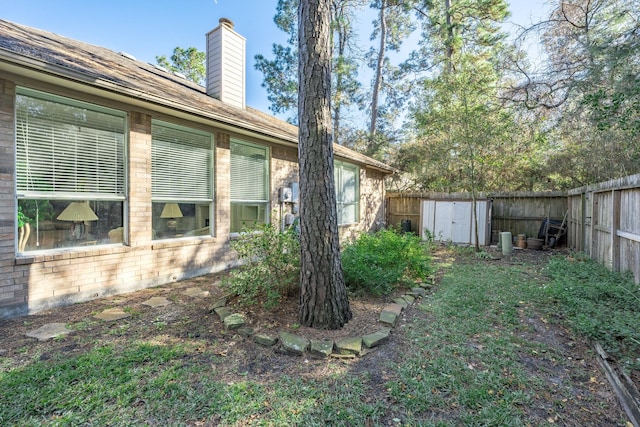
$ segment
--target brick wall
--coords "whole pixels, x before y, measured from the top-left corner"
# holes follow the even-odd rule
[[[14,112],[15,90],[15,84],[7,80],[0,79],[0,200],[3,200],[0,204],[0,307],[5,306],[12,307],[19,304],[25,304],[27,293],[27,284],[24,278],[24,268],[15,265],[16,238],[15,234],[16,230],[15,216],[16,210],[16,200],[14,187],[15,175]]]
[[[87,99],[98,104],[102,103],[129,112],[127,216],[125,215],[125,244],[88,247],[27,253],[16,256],[16,222],[14,109],[16,88],[12,81],[0,79],[0,200],[0,318],[12,317],[34,313],[43,309],[168,283],[191,277],[230,268],[236,261],[229,247],[230,205],[230,135],[213,127],[208,129],[215,137],[215,199],[213,225],[213,236],[153,241],[151,209],[151,127],[152,113],[133,110],[124,105],[92,96]],[[361,173],[361,224],[341,228],[341,235],[348,237],[359,231],[378,227],[378,221],[384,219],[382,204],[384,199],[383,174],[362,168]],[[297,150],[293,147],[272,146],[270,167],[271,181],[271,210],[279,209],[278,189],[298,181]],[[284,209],[290,212],[292,204],[283,204]],[[371,203],[376,204],[373,209],[366,206]],[[181,121],[186,127],[191,123]]]

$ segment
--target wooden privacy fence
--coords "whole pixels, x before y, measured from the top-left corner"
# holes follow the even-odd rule
[[[492,242],[497,242],[497,236],[500,231],[509,231],[514,235],[525,234],[529,237],[536,237],[543,221],[549,216],[553,220],[562,220],[567,210],[567,192],[506,192],[502,193],[478,193],[477,200],[491,200],[491,216]],[[448,193],[427,192],[423,193],[387,193],[387,223],[401,229],[402,222],[407,220],[411,221],[411,230],[420,236],[422,230],[419,229],[421,223],[420,212],[421,200],[471,200],[471,195],[467,193]]]
[[[569,213],[568,244],[570,248],[586,253],[593,259],[602,263],[612,270],[617,271],[632,271],[636,284],[640,284],[640,174],[574,189],[568,192]]]
[[[636,283],[640,285],[640,174],[574,189],[567,192],[545,192],[480,193],[477,200],[491,200],[491,218],[492,242],[496,244],[498,231],[510,231],[513,235],[525,234],[529,237],[537,237],[542,223],[548,216],[552,220],[561,221],[567,211],[567,223],[566,246],[573,250],[586,253],[593,259],[618,272],[628,271],[632,272]],[[421,204],[423,200],[471,200],[471,195],[467,193],[397,193],[389,192],[386,199],[387,213],[387,223],[401,229],[411,221],[410,230],[421,236]]]

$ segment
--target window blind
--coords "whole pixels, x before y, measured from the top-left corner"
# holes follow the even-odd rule
[[[154,201],[206,202],[212,200],[212,183],[213,165],[212,136],[206,133],[166,123],[156,121],[152,123],[152,197]]]
[[[232,201],[268,201],[268,175],[267,148],[231,141],[231,187],[230,196]]]
[[[16,135],[17,145],[16,186],[21,196],[32,196],[44,193],[47,197],[77,197],[80,193],[83,197],[98,199],[112,198],[123,199],[125,194],[125,143],[126,115],[122,112],[25,89],[19,88],[16,100]]]
[[[359,170],[358,166],[342,162],[336,161],[335,166],[334,175],[336,184],[338,215],[339,224],[346,224],[358,222],[359,190]]]

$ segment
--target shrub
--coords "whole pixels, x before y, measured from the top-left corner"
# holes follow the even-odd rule
[[[342,252],[342,265],[346,285],[351,291],[365,293],[377,296],[390,294],[398,285],[413,279],[425,279],[431,271],[430,257],[428,253],[428,246],[417,236],[411,233],[399,233],[391,229],[383,229],[373,234],[362,234],[353,242],[345,245]]]
[[[273,223],[259,225],[253,229],[244,231],[239,238],[231,243],[231,247],[237,252],[239,259],[244,263],[238,268],[233,270],[224,284],[233,294],[238,296],[240,303],[247,305],[261,304],[268,308],[274,307],[297,290],[299,281],[299,263],[300,253],[298,237],[292,229],[281,232]]]

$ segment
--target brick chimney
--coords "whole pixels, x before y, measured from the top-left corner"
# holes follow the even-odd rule
[[[234,25],[232,21],[226,18],[220,18],[218,26],[207,34],[207,43],[206,52],[207,56],[206,67],[206,88],[207,94],[228,104],[245,109],[245,55],[245,47],[246,39],[234,31]]]

